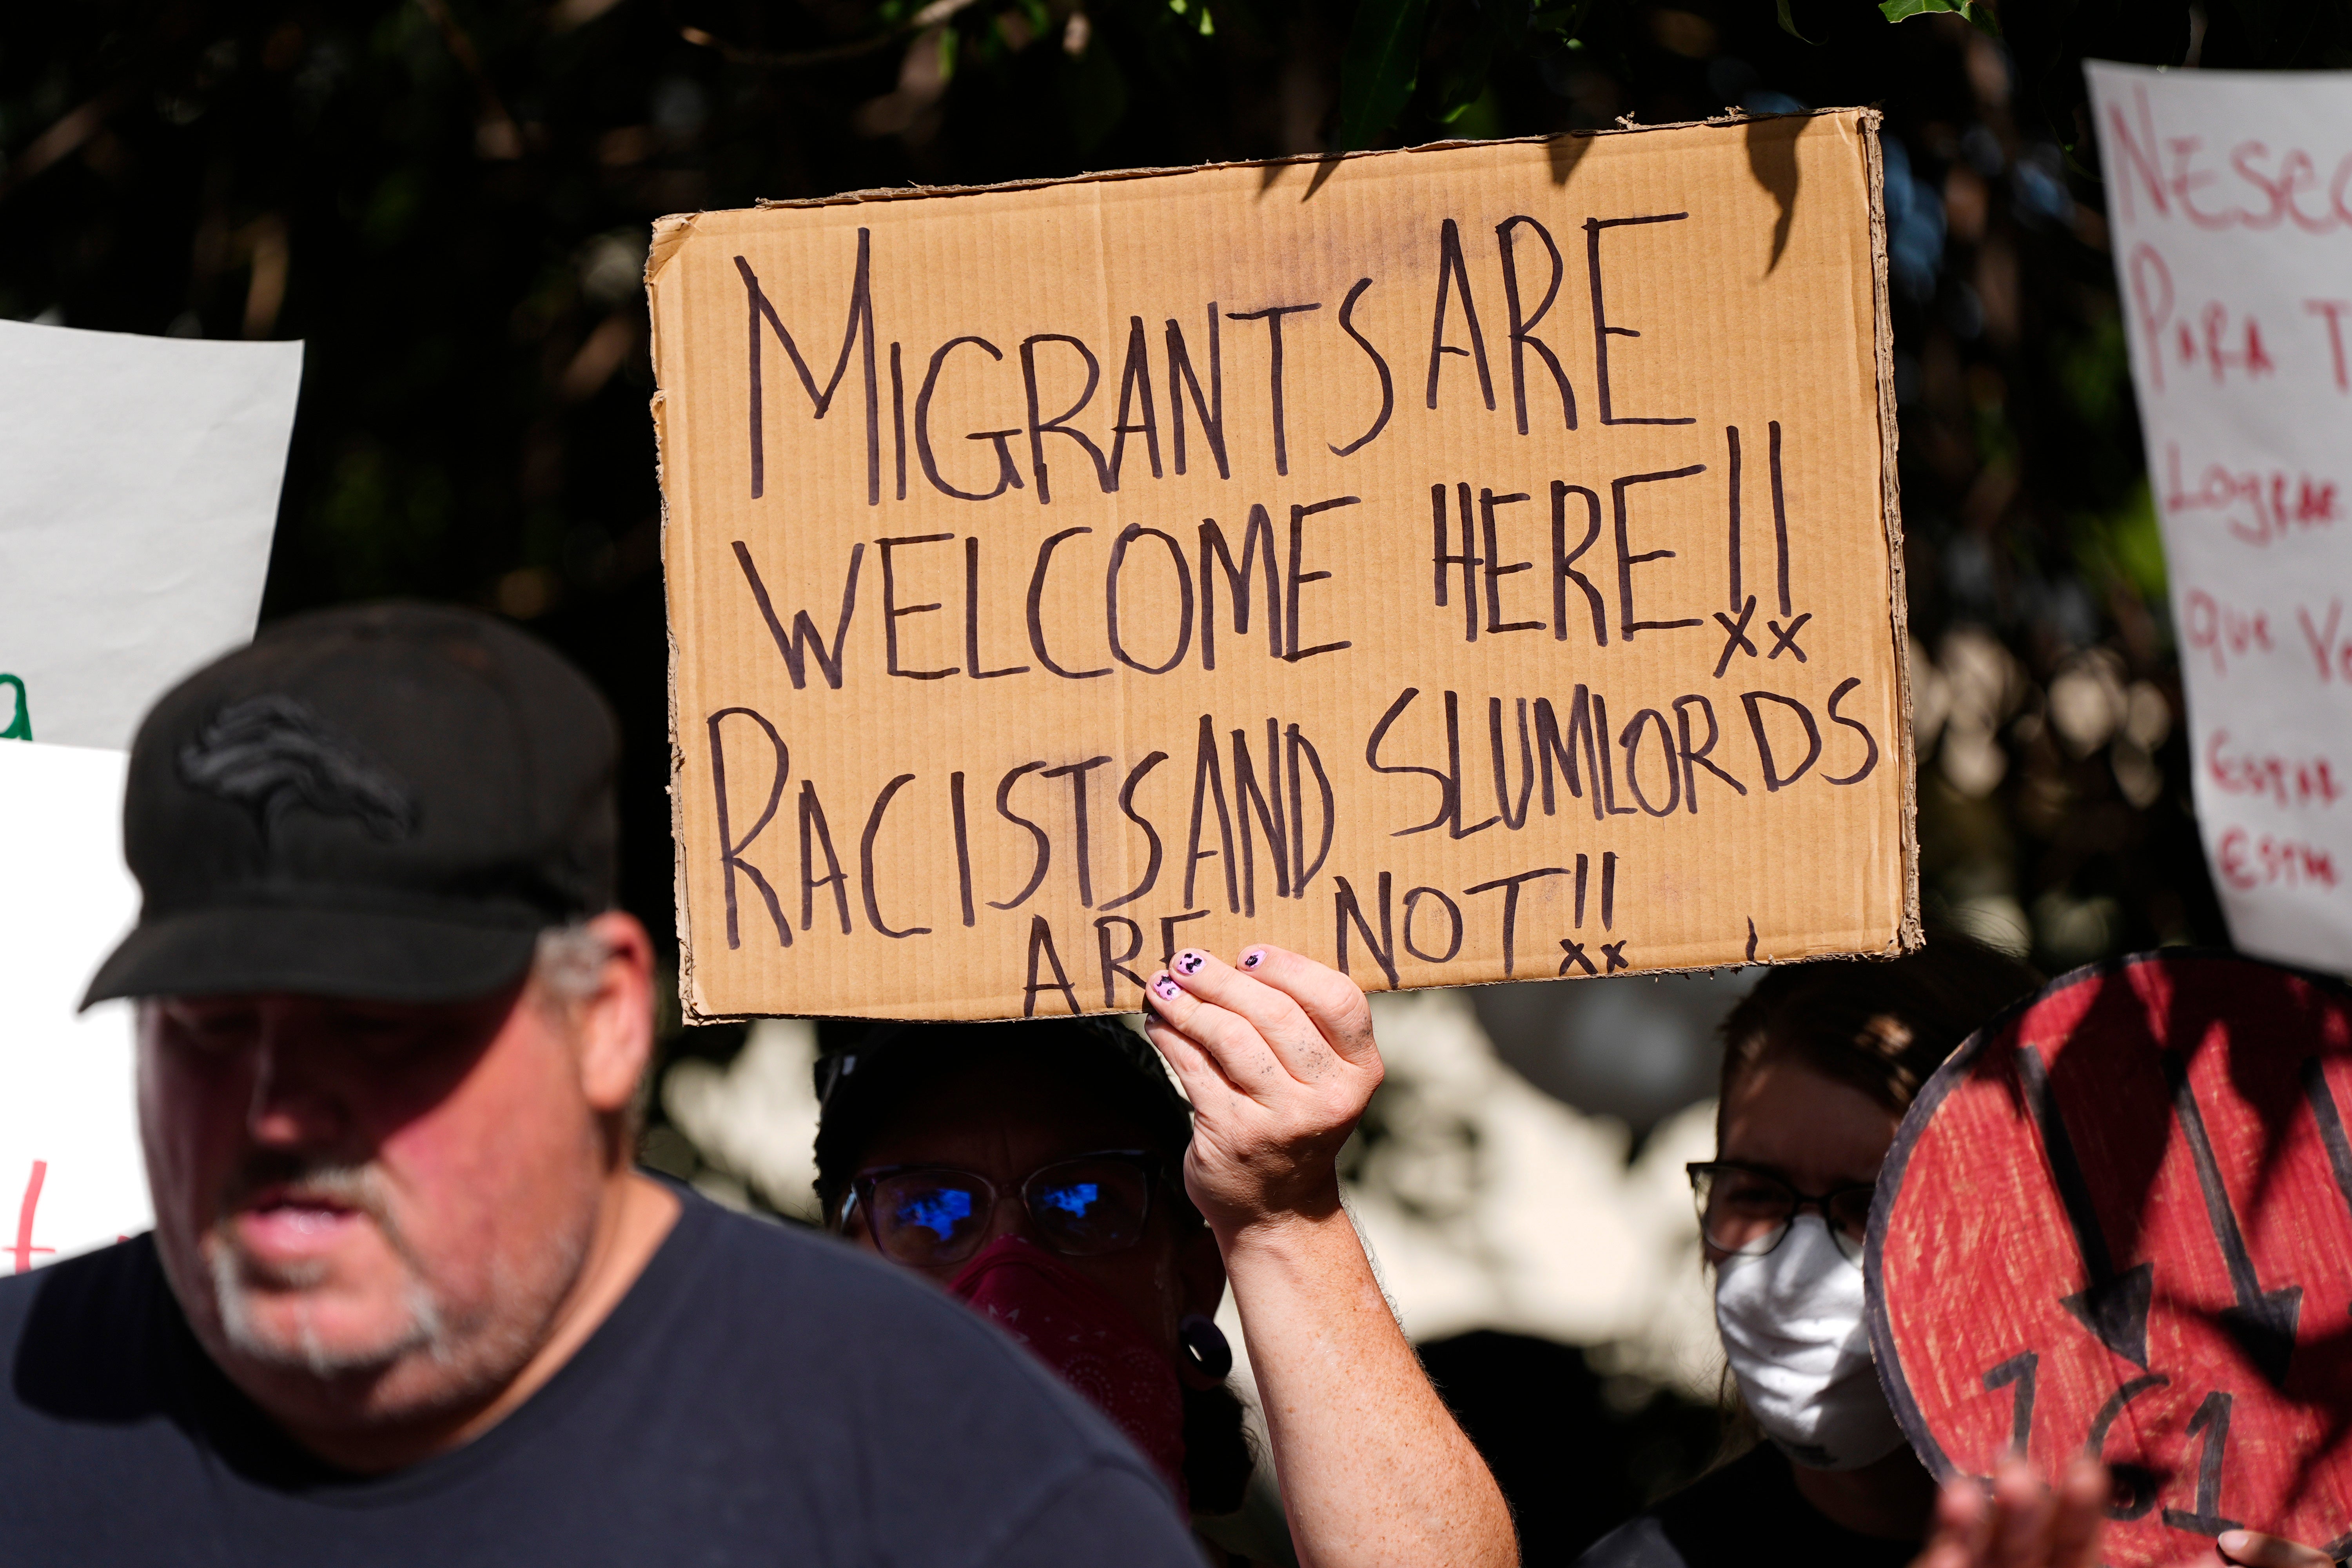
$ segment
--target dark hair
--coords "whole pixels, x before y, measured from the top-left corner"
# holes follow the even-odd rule
[[[1043,1067],[1055,1079],[1139,1122],[1153,1148],[1173,1169],[1191,1140],[1190,1112],[1148,1042],[1116,1025],[1055,1020],[1029,1023],[930,1024],[887,1026],[848,1048],[821,1057],[817,1069],[822,1106],[814,1146],[817,1194],[827,1225],[837,1225],[856,1170],[886,1122],[928,1085],[974,1061],[1016,1057]],[[1171,1184],[1180,1217],[1201,1223],[1178,1182]]]
[[[1179,1166],[1191,1137],[1191,1113],[1146,1041],[1116,1025],[1042,1020],[1037,1022],[907,1026],[877,1031],[853,1048],[821,1058],[817,1069],[823,1105],[815,1141],[816,1190],[826,1226],[837,1226],[857,1167],[887,1123],[909,1100],[942,1076],[973,1062],[1016,1058],[1041,1065],[1057,1080],[1139,1122],[1154,1151],[1167,1160],[1166,1204],[1180,1237],[1192,1235],[1205,1224],[1182,1188]],[[1202,1390],[1183,1384],[1184,1479],[1193,1512],[1216,1516],[1239,1510],[1256,1461],[1244,1424],[1244,1406],[1229,1384]]]
[[[2005,1006],[2037,988],[2040,977],[2020,961],[1955,932],[1931,929],[1926,947],[1892,960],[1848,959],[1791,965],[1771,970],[1728,1015],[1722,1026],[1724,1047],[1717,1125],[1738,1081],[1768,1059],[1785,1055],[1857,1089],[1898,1115],[1907,1110],[1924,1082],[1960,1043]]]

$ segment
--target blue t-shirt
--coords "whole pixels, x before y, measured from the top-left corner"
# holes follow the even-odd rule
[[[571,1360],[509,1416],[465,1447],[381,1478],[336,1471],[293,1443],[220,1373],[189,1331],[147,1236],[0,1283],[0,1344],[11,1378],[0,1404],[0,1559],[13,1564],[182,1564],[242,1568],[560,1564],[785,1564],[855,1568],[1198,1568],[1199,1558],[1164,1484],[1105,1420],[992,1328],[926,1285],[830,1240],[750,1219],[684,1193],[680,1218],[626,1295]]]

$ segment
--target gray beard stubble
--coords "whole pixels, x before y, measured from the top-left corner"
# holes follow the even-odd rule
[[[425,1259],[394,1218],[381,1171],[373,1164],[302,1164],[297,1170],[248,1171],[224,1199],[207,1264],[222,1332],[232,1349],[254,1361],[329,1381],[344,1375],[379,1373],[420,1352],[454,1373],[457,1397],[515,1375],[544,1339],[556,1310],[579,1279],[594,1227],[520,1238],[489,1257],[486,1310],[455,1312],[435,1289]],[[373,1219],[407,1274],[405,1322],[387,1339],[373,1345],[332,1348],[320,1342],[305,1303],[295,1344],[262,1332],[252,1306],[256,1279],[237,1254],[227,1223],[242,1194],[267,1181],[333,1199]],[[324,1277],[322,1268],[307,1279],[282,1275],[266,1282],[279,1289],[303,1289]]]
[[[252,1307],[253,1282],[225,1230],[216,1233],[208,1261],[223,1332],[236,1351],[255,1360],[290,1369],[303,1369],[323,1381],[351,1373],[378,1370],[420,1350],[446,1363],[450,1349],[445,1316],[415,1252],[392,1217],[377,1172],[369,1164],[310,1167],[298,1179],[302,1192],[332,1198],[368,1216],[377,1225],[409,1276],[404,1293],[406,1321],[386,1342],[333,1350],[320,1341],[306,1305],[299,1312],[297,1342],[290,1345],[261,1330]],[[323,1265],[288,1272],[278,1270],[273,1285],[300,1291],[323,1278]]]

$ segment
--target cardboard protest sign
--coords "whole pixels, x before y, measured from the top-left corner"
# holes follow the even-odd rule
[[[1916,940],[1909,747],[1874,114],[1857,111],[938,193],[891,193],[663,219],[649,258],[673,664],[673,772],[685,1008],[695,1018],[772,1013],[961,1017],[1128,1009],[1174,949],[1271,941],[1334,963],[1375,989],[1896,950]]]
[[[2352,967],[2352,812],[2340,804],[2352,789],[2352,81],[2343,73],[2168,71],[2097,63],[2088,68],[2105,180],[2112,242],[2182,660],[2200,826],[2234,942],[2242,949],[2341,972]]]
[[[1865,1258],[1873,1347],[1880,1376],[1916,1449],[1937,1475],[1987,1474],[2013,1447],[2052,1474],[2085,1448],[2105,1459],[2116,1486],[2101,1556],[2117,1566],[2180,1561],[2221,1531],[2242,1525],[2316,1545],[2337,1558],[2352,1547],[2352,990],[2231,954],[2164,952],[2075,972],[1985,1028],[1930,1079],[1906,1118],[1879,1182]]]
[[[127,759],[123,752],[37,744],[0,745],[0,820],[10,824],[0,921],[10,1026],[0,1037],[0,1274],[13,1273],[149,1228],[152,1215],[133,1107],[131,1008],[127,1002],[108,1003],[77,1017],[75,1009],[91,973],[136,918],[139,892],[121,857],[121,809]]]
[[[157,338],[0,321],[0,739],[127,749],[144,710],[167,686],[205,659],[250,637],[258,613],[299,378],[302,345]]]

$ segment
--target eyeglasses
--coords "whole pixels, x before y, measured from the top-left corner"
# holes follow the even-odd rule
[[[842,1221],[845,1230],[861,1209],[868,1233],[882,1254],[903,1265],[929,1268],[959,1264],[972,1256],[988,1232],[1000,1196],[996,1184],[978,1173],[951,1167],[908,1166],[883,1167],[856,1174]],[[1160,1168],[1158,1157],[1141,1151],[1102,1151],[1048,1164],[1030,1173],[1016,1189],[1037,1241],[1065,1258],[1099,1256],[1130,1248],[1141,1239]]]
[[[1772,1173],[1732,1162],[1707,1162],[1686,1165],[1706,1243],[1720,1253],[1748,1257],[1769,1254],[1779,1245],[1798,1215],[1809,1210],[1820,1213],[1843,1255],[1851,1262],[1862,1260],[1875,1186],[1861,1184],[1844,1185],[1822,1194],[1803,1194]]]

